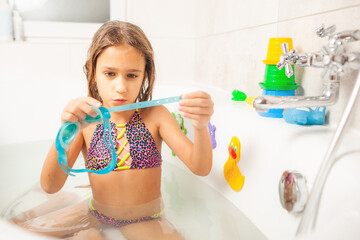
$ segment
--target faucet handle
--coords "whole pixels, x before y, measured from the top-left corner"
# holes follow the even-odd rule
[[[327,36],[330,35],[335,32],[336,28],[336,27],[337,26],[333,25],[327,28],[326,29],[324,24],[321,24],[320,26],[315,29],[315,31],[318,36],[322,38]]]
[[[284,66],[285,68],[285,72],[287,77],[289,78],[293,75],[293,71],[291,66],[293,57],[296,55],[296,52],[293,48],[289,53],[289,48],[287,43],[285,42],[281,44],[281,48],[283,53],[280,57],[280,62],[276,65],[279,70],[281,70]]]

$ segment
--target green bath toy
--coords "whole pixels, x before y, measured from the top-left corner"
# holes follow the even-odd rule
[[[181,114],[180,113],[176,114],[173,112],[171,112],[171,113],[176,120],[181,130],[185,135],[187,134],[187,130],[184,126],[184,120]],[[174,152],[172,152],[172,155],[175,157],[176,156]]]
[[[234,101],[246,101],[244,100],[248,97],[247,96],[245,93],[238,90],[234,90],[232,93],[233,98],[231,99]]]

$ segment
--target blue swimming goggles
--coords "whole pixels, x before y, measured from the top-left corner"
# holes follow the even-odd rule
[[[140,102],[116,107],[108,108],[102,107],[98,108],[91,106],[97,114],[96,118],[88,115],[82,121],[89,123],[103,122],[104,140],[107,147],[112,153],[112,159],[108,165],[108,166],[100,170],[82,169],[73,169],[68,166],[66,153],[65,152],[69,145],[74,139],[80,127],[80,123],[67,121],[61,127],[57,135],[55,144],[58,152],[58,160],[59,164],[63,171],[69,175],[76,176],[70,172],[76,173],[89,172],[99,174],[106,174],[110,172],[115,168],[117,160],[116,150],[111,140],[110,112],[115,112],[131,110],[150,107],[161,105],[168,103],[172,103],[177,102],[181,100],[181,96],[173,97],[149,101]],[[111,147],[109,147],[107,143],[109,140]]]

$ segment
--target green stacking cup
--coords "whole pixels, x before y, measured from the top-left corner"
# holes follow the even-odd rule
[[[259,84],[262,89],[271,90],[293,90],[298,89],[299,85],[295,83],[295,77],[294,75],[289,78],[286,76],[285,72],[285,68],[284,68],[280,70],[275,66],[277,65],[266,65],[265,73],[264,77],[264,81],[260,83]],[[292,66],[294,72],[294,67],[292,64]]]

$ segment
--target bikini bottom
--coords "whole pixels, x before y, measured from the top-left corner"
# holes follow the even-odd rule
[[[114,227],[123,227],[129,224],[138,223],[147,221],[159,218],[163,212],[162,202],[161,198],[153,200],[145,205],[145,204],[140,207],[133,207],[131,210],[127,209],[125,216],[120,218],[106,215],[101,211],[95,208],[93,203],[96,202],[93,198],[90,198],[88,204],[89,210],[91,214],[103,224]],[[151,210],[156,213],[150,215],[146,215],[142,217],[133,217],[139,215],[139,210],[145,207],[148,209],[143,212],[149,212],[149,205]],[[107,206],[106,212],[112,213],[116,213],[116,211],[111,211]],[[101,204],[97,203],[95,204],[99,206]],[[114,206],[109,208],[115,208]],[[115,214],[118,216],[121,214]]]

